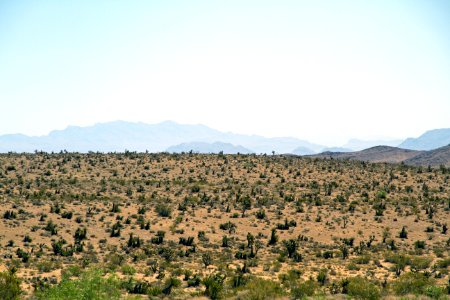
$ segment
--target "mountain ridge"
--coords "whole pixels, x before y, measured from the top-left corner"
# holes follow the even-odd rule
[[[184,143],[172,146],[166,149],[166,152],[173,153],[191,152],[190,151],[197,153],[212,153],[216,154],[221,152],[225,154],[250,154],[255,152],[242,146],[238,145],[234,145],[230,143],[225,143],[217,141],[212,143],[198,142],[194,142]]]
[[[118,152],[126,150],[139,151],[161,152],[172,146],[190,142],[213,143],[218,141],[235,145],[239,145],[255,153],[270,153],[274,151],[278,153],[288,153],[298,147],[306,147],[317,153],[325,146],[316,144],[303,140],[291,137],[280,137],[270,138],[257,135],[246,135],[220,131],[201,124],[181,124],[171,121],[166,121],[155,124],[149,124],[141,122],[113,121],[84,127],[78,126],[70,126],[61,130],[53,130],[49,134],[41,136],[29,136],[21,134],[10,134],[0,136],[0,152],[33,152],[37,150],[57,152],[63,150],[79,152],[97,151],[102,152]]]
[[[435,149],[446,146],[450,144],[450,128],[442,128],[438,129],[429,130],[416,138],[408,138],[403,141],[398,147],[406,148],[414,150],[430,150]]]
[[[450,144],[450,129],[441,129],[429,130],[417,138],[409,138],[400,143],[399,147],[391,146],[396,144],[398,140],[382,141],[372,141],[351,139],[342,147],[328,147],[293,137],[266,137],[258,135],[248,135],[220,131],[201,124],[181,124],[169,120],[154,124],[118,120],[86,126],[69,126],[64,129],[52,130],[47,135],[35,136],[29,136],[21,133],[0,135],[0,152],[32,152],[36,151],[57,152],[64,150],[71,152],[122,152],[126,150],[141,152],[187,152],[192,151],[202,153],[243,153],[270,154],[274,152],[278,154],[291,154],[305,156],[344,159],[353,159],[376,162],[404,163],[414,165],[448,165],[448,158],[449,154],[445,146]],[[377,145],[355,151],[354,150],[366,145],[371,145],[378,142],[387,142],[384,146]],[[422,149],[444,144],[433,151]],[[401,147],[407,145],[412,148]],[[345,148],[346,145],[354,148]]]

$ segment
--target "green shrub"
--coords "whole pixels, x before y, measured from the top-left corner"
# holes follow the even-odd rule
[[[281,274],[280,273],[279,278],[282,284],[287,287],[292,287],[297,285],[298,281],[300,278],[302,273],[300,270],[296,269],[291,269],[286,272],[287,273]]]
[[[129,265],[123,265],[121,268],[122,273],[125,275],[134,275],[136,273],[136,269],[133,266]]]
[[[266,213],[264,209],[259,209],[261,210],[257,211],[255,215],[256,215],[257,219],[260,219],[261,220],[266,218]]]
[[[65,277],[80,277],[83,272],[83,268],[77,265],[73,265],[71,266],[67,266],[62,272],[62,276]]]
[[[424,270],[430,267],[432,260],[431,258],[427,257],[420,256],[411,257],[411,258],[409,263],[412,271],[417,272],[423,270]]]
[[[358,256],[352,260],[356,264],[367,264],[369,263],[371,258],[370,257],[369,255],[365,254],[366,255]]]
[[[391,269],[393,270],[391,271],[395,271],[396,275],[399,276],[403,271],[405,267],[409,264],[411,260],[410,257],[404,254],[390,253],[388,253],[385,258],[386,261],[392,263],[393,265]]]
[[[302,298],[313,296],[317,288],[317,283],[312,280],[307,280],[309,281],[302,282],[297,285],[291,289],[291,296],[295,299],[304,299]]]
[[[317,280],[321,285],[325,285],[325,284],[328,279],[327,273],[327,269],[321,269],[318,274],[316,278],[317,278]]]
[[[166,295],[170,295],[173,289],[180,286],[181,285],[181,281],[178,278],[174,277],[170,277],[165,281],[164,286],[162,290],[162,294],[163,293]]]
[[[425,241],[423,241],[417,240],[417,242],[416,240],[414,244],[415,248],[416,249],[425,249],[426,244]]]
[[[37,262],[36,266],[40,273],[41,272],[49,272],[61,267],[61,266],[58,262],[51,260],[42,260]]]
[[[74,238],[76,242],[80,242],[85,239],[87,238],[87,229],[83,227],[79,227],[76,231],[74,235]]]
[[[437,267],[440,268],[448,268],[450,265],[450,258],[446,258],[446,259],[439,260],[436,264]]]
[[[351,263],[347,265],[347,269],[350,270],[360,270],[360,267],[353,263]]]
[[[15,219],[17,216],[16,212],[12,211],[6,211],[3,216],[4,219]]]
[[[398,295],[415,294],[423,294],[428,286],[432,285],[432,280],[421,273],[415,273],[409,272],[401,275],[398,280],[392,283],[392,288],[394,292]]]
[[[255,300],[272,299],[276,299],[284,294],[280,284],[274,281],[264,279],[260,278],[254,278],[248,282],[245,286],[246,293],[239,297],[241,299]]]
[[[168,206],[164,204],[158,204],[155,209],[156,213],[161,217],[170,217],[171,213],[171,208]]]
[[[162,288],[159,286],[155,285],[153,286],[149,286],[148,291],[147,289],[147,294],[150,296],[160,296],[162,293]]]
[[[79,279],[72,280],[66,277],[58,284],[48,289],[37,293],[36,295],[37,299],[54,300],[64,299],[67,300],[90,299],[94,300],[109,299],[120,299],[120,283],[114,276],[110,276],[104,279],[100,270],[92,270],[83,273]]]
[[[424,294],[429,297],[433,299],[439,299],[443,298],[446,292],[446,289],[441,287],[435,286],[429,286],[425,288],[425,290]]]
[[[377,286],[366,279],[361,277],[355,277],[350,279],[347,287],[348,296],[349,295],[357,299],[364,299],[373,300],[380,299],[381,297],[379,288]]]
[[[225,276],[221,274],[213,274],[215,275],[211,275],[203,280],[202,282],[205,286],[206,287],[205,291],[205,295],[211,298],[212,299],[219,299],[221,296],[223,291],[224,285]]]
[[[130,277],[127,281],[123,281],[121,284],[121,288],[125,289],[129,294],[147,294],[149,290],[150,285],[147,282],[135,280],[134,279]]]
[[[20,280],[16,277],[15,270],[11,269],[11,270],[0,272],[0,299],[7,300],[19,299],[19,298],[22,293],[20,285]]]

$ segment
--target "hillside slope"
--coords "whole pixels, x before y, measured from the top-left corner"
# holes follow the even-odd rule
[[[450,145],[433,150],[423,152],[415,156],[404,161],[405,164],[417,166],[428,166],[428,165],[436,167],[437,166],[443,165],[450,168]]]
[[[399,163],[408,159],[410,159],[420,154],[420,151],[410,150],[387,146],[376,146],[364,150],[353,152],[326,152],[316,155],[312,155],[312,157],[326,158],[343,159],[348,159],[364,161],[373,162],[378,162]]]

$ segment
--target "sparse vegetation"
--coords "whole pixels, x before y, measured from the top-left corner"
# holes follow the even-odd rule
[[[340,294],[359,299],[377,299],[387,296],[400,297],[411,295],[440,299],[449,294],[450,238],[447,227],[450,214],[450,190],[448,169],[419,168],[402,165],[378,164],[341,160],[255,155],[150,154],[144,153],[52,153],[37,152],[33,154],[0,154],[0,194],[2,201],[0,211],[0,299],[114,299],[140,297],[192,297],[258,299],[325,297]]]

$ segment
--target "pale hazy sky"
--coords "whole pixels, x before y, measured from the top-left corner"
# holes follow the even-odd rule
[[[418,136],[428,129],[450,127],[450,1],[423,0],[347,1],[336,0],[282,1],[229,1],[30,1],[6,0],[0,2],[0,133],[46,134],[53,129],[62,129],[69,125],[91,125],[95,123],[116,120],[140,121],[150,123],[171,120],[183,123],[201,123],[220,130],[274,136],[292,136],[330,145],[344,144],[349,137],[361,138]]]

